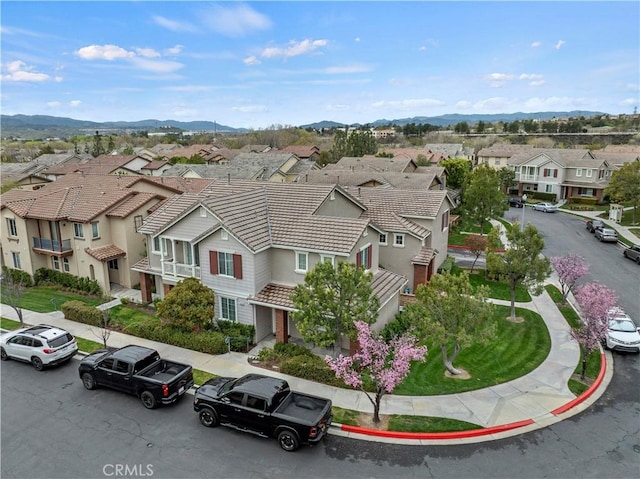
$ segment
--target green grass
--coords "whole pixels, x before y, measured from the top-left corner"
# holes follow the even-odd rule
[[[134,307],[128,306],[125,303],[114,307],[109,310],[110,314],[110,320],[114,322],[118,327],[124,328],[132,326],[136,326],[140,323],[152,320],[160,321],[155,314],[151,314]]]
[[[463,431],[477,429],[483,429],[482,426],[475,424],[448,418],[400,415],[392,415],[389,422],[388,431],[427,433],[434,432],[450,432]]]
[[[78,346],[79,350],[87,353],[91,353],[99,349],[103,349],[104,345],[102,343],[82,338],[77,337]]]
[[[448,244],[453,245],[464,246],[464,240],[467,235],[466,233],[473,233],[480,234],[480,228],[478,224],[473,224],[469,221],[463,218],[459,225],[449,231],[448,240]],[[490,232],[492,227],[491,223],[485,222],[483,230],[484,234],[486,235]]]
[[[344,409],[336,406],[332,406],[333,420],[335,422],[342,424],[354,426],[359,426],[358,417],[360,413],[357,411],[348,409]]]
[[[203,384],[208,380],[212,378],[217,377],[215,374],[204,371],[197,369],[193,369],[194,384],[198,386],[202,385]]]
[[[484,272],[478,273],[469,274],[469,279],[470,283],[474,289],[481,285],[485,285],[489,287],[490,293],[490,297],[496,299],[511,300],[510,292],[510,288],[508,284],[495,281],[490,281],[484,278]],[[515,293],[515,302],[530,302],[532,299],[528,291],[523,286],[517,286]]]
[[[429,344],[429,352],[425,363],[414,363],[408,377],[395,390],[393,394],[422,396],[451,394],[483,388],[506,382],[529,373],[542,363],[550,351],[551,341],[547,328],[541,316],[530,310],[516,308],[516,315],[526,319],[519,324],[506,320],[510,313],[510,308],[506,306],[496,306],[494,320],[497,324],[497,333],[487,345],[475,344],[462,349],[453,365],[467,371],[472,377],[467,380],[446,378],[439,345]]]
[[[17,329],[19,329],[21,326],[19,321],[17,321],[2,317],[1,319],[0,317],[0,328],[4,330],[11,331]]]
[[[71,300],[76,300],[81,301],[91,306],[96,306],[103,303],[104,299],[93,296],[86,296],[63,291],[59,291],[56,287],[50,286],[34,286],[25,290],[22,296],[20,306],[25,309],[42,313],[46,313],[60,310],[60,306],[64,303]]]

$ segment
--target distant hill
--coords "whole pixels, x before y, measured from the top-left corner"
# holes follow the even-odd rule
[[[232,127],[209,121],[195,121],[185,122],[170,120],[162,120],[150,119],[135,121],[96,122],[69,118],[41,115],[18,115],[0,115],[0,126],[2,137],[16,137],[30,139],[53,137],[66,137],[81,134],[87,135],[92,130],[121,132],[130,131],[160,131],[164,128],[171,127],[186,131],[203,131],[225,133],[247,133],[247,129]],[[391,125],[403,126],[412,123],[419,124],[429,124],[441,127],[447,127],[462,122],[473,124],[479,121],[492,122],[512,122],[516,120],[536,119],[549,120],[555,118],[577,117],[581,116],[588,117],[605,114],[600,112],[586,111],[572,111],[568,112],[507,113],[495,114],[450,114],[430,117],[422,116],[389,120],[383,118],[367,124],[373,127]],[[300,128],[308,128],[321,129],[344,127],[344,123],[327,120],[300,126]],[[362,126],[357,123],[348,126],[357,127]]]

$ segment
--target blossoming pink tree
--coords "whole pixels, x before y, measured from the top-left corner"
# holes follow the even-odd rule
[[[565,305],[566,303],[567,296],[575,290],[577,281],[581,278],[588,272],[589,268],[583,257],[575,253],[570,253],[568,255],[550,258],[551,263],[558,276],[561,285],[562,297],[562,301]]]
[[[593,282],[582,285],[576,289],[576,299],[580,307],[582,322],[579,328],[572,328],[571,334],[574,339],[580,344],[582,352],[582,368],[581,379],[585,378],[587,359],[588,355],[594,350],[599,347],[599,345],[606,337],[608,325],[607,319],[609,310],[614,307],[617,301],[617,296],[615,292],[607,287],[597,282]]]
[[[360,350],[351,356],[340,355],[336,358],[326,355],[325,360],[334,373],[348,385],[362,390],[374,406],[374,422],[379,423],[380,402],[384,394],[390,393],[403,381],[410,371],[411,361],[425,361],[427,346],[416,346],[417,339],[410,335],[404,335],[393,339],[388,343],[378,334],[374,334],[368,324],[358,320],[355,324]],[[371,396],[364,388],[364,378],[371,380],[375,386],[375,397]]]

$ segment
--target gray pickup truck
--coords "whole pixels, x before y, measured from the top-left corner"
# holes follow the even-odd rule
[[[294,451],[302,444],[312,445],[318,443],[326,434],[332,420],[332,402],[327,399],[292,391],[285,380],[256,374],[249,374],[238,379],[219,377],[211,379],[197,389],[194,399],[194,410],[198,412],[201,424],[207,427],[222,425],[263,437],[275,437],[284,451]]]
[[[85,388],[91,390],[99,386],[107,387],[138,396],[145,407],[151,410],[161,404],[172,404],[194,385],[192,366],[160,358],[157,351],[142,346],[130,345],[119,349],[104,349],[96,351],[83,359],[79,366],[79,374]]]

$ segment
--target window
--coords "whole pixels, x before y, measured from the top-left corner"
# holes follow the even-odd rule
[[[52,268],[55,270],[60,270],[60,258],[56,256],[52,256]]]
[[[95,239],[99,238],[99,235],[98,222],[93,222],[91,223],[92,233],[92,238]]]
[[[237,321],[236,307],[236,303],[235,299],[220,297],[221,311],[221,318],[226,320],[233,321],[233,322]]]
[[[205,208],[204,207],[200,207],[200,217],[207,217],[207,212]]]
[[[17,227],[16,222],[14,218],[7,218],[7,223],[9,232],[9,236],[16,237],[18,236]]]
[[[592,177],[593,170],[591,169],[587,169],[586,172],[586,177]]]
[[[73,223],[74,231],[74,236],[77,238],[84,238],[83,227],[83,225],[79,223]]]
[[[152,247],[152,251],[155,252],[159,252],[161,251],[160,246],[160,238],[157,236],[153,238]]]
[[[138,215],[134,216],[134,223],[135,231],[138,232],[139,228],[142,226],[143,222],[143,216],[141,215]]]
[[[448,229],[449,225],[449,210],[448,210],[443,213],[441,221],[441,231],[444,231]]]
[[[581,177],[582,175],[582,168],[578,168],[576,171],[576,175],[577,177]]]
[[[12,255],[13,265],[15,269],[21,269],[20,257],[20,253],[18,252],[12,252]]]
[[[372,253],[372,246],[368,244],[368,246],[360,250],[356,259],[356,266],[358,267],[363,266],[367,270],[371,269]]]
[[[553,191],[553,186],[548,184],[548,185],[545,186],[545,192],[548,193],[552,193]]]
[[[229,399],[230,403],[236,405],[242,405],[242,404],[244,397],[244,393],[242,392],[235,392],[233,391],[228,394],[225,397]]]
[[[335,190],[332,190],[330,193],[330,198],[329,196],[330,201],[334,201],[335,199]]]
[[[496,159],[495,162],[495,166],[500,166],[501,162],[501,160],[500,159]]]
[[[247,407],[261,411],[265,410],[266,403],[264,399],[256,397],[249,395],[247,395],[247,401],[246,403]]]
[[[243,279],[242,268],[242,256],[238,254],[227,253],[225,252],[209,251],[210,273],[214,275],[220,275],[233,277],[237,279]],[[199,259],[195,260],[199,263]]]
[[[308,268],[308,253],[304,252],[296,252],[296,265],[295,270],[298,272],[306,272]]]
[[[226,230],[222,230],[221,233],[221,239],[224,240],[228,240],[228,232]]]
[[[112,270],[118,270],[118,259],[113,259],[108,261],[108,268]]]
[[[116,372],[121,373],[128,373],[129,367],[128,363],[121,361],[117,361],[115,369]]]
[[[387,245],[387,235],[382,233],[379,236],[379,244],[383,245]]]
[[[99,367],[105,369],[109,370],[113,370],[113,368],[115,360],[112,358],[108,358],[99,363]]]
[[[333,266],[335,266],[334,257],[335,256],[327,255],[321,255],[320,257],[322,262],[328,262]]]
[[[404,247],[405,241],[404,234],[394,234],[394,246],[400,247]]]
[[[63,271],[68,272],[70,272],[70,264],[68,258],[64,257],[62,260]]]

